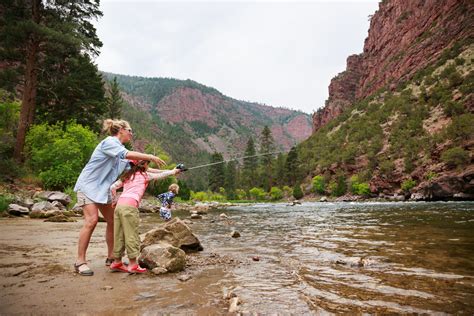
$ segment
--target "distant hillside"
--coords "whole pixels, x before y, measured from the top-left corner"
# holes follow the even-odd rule
[[[188,139],[186,152],[203,151],[210,153],[217,151],[223,153],[224,157],[229,157],[241,154],[249,137],[254,137],[257,141],[261,131],[266,124],[270,127],[278,149],[289,150],[292,146],[305,139],[311,134],[311,120],[309,115],[302,112],[236,100],[225,96],[215,89],[211,88],[190,80],[179,80],[168,78],[147,78],[104,73],[109,80],[116,76],[121,89],[125,92],[124,97],[133,109],[146,113],[151,116],[156,124],[155,128],[168,131],[161,138],[184,138]],[[172,152],[177,150],[170,144],[168,149]],[[124,116],[130,115],[125,111]],[[189,141],[195,144],[190,146]]]

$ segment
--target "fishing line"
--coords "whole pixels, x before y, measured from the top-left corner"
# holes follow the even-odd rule
[[[250,158],[262,156],[279,154],[282,153],[286,153],[286,151],[277,151],[279,152],[275,152],[260,154],[248,156],[246,156],[230,159],[202,165],[195,166],[193,167],[187,168],[187,170],[191,170],[201,168],[228,162],[233,161]]]

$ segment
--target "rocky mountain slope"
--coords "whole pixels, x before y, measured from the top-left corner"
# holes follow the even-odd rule
[[[402,198],[410,197],[415,200],[474,199],[474,4],[468,1],[412,1],[384,0],[371,20],[371,25],[362,54],[350,56],[347,62],[347,70],[332,80],[329,87],[330,95],[325,107],[313,114],[313,135],[298,147],[307,189],[313,176],[321,176],[326,186],[324,191],[337,195],[357,192],[357,186],[362,183],[368,185],[365,194],[391,195],[397,194]]]
[[[151,78],[135,77],[105,73],[106,77],[110,79],[116,76],[117,80],[124,92],[124,98],[135,110],[144,112],[152,117],[157,126],[161,126],[161,131],[166,126],[167,132],[161,137],[178,138],[187,138],[195,145],[190,148],[210,153],[217,151],[223,153],[224,157],[239,156],[243,153],[247,140],[251,135],[257,142],[261,131],[265,125],[269,126],[272,132],[277,149],[288,150],[294,145],[307,138],[311,133],[311,120],[308,114],[283,108],[276,108],[265,105],[236,100],[225,96],[216,90],[189,80],[184,81],[166,78]],[[125,111],[124,116],[131,116]]]
[[[445,49],[450,47],[455,43],[474,36],[474,3],[468,0],[410,1],[398,0],[385,0],[380,2],[379,9],[371,18],[370,28],[361,54],[349,56],[347,60],[347,69],[332,80],[329,89],[329,97],[324,107],[316,112],[313,116],[313,130],[316,131],[328,122],[342,113],[346,107],[373,94],[379,89],[386,87],[393,91],[401,82],[411,79],[417,71],[423,69],[437,60]]]

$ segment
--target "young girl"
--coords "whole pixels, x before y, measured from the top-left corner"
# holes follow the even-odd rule
[[[162,205],[160,209],[160,217],[166,221],[169,221],[171,218],[171,207],[173,203],[173,199],[179,192],[179,186],[176,184],[171,184],[168,189],[168,192],[163,193],[158,195],[157,198],[161,201]]]
[[[136,259],[139,255],[140,241],[138,229],[139,221],[139,213],[138,206],[148,184],[150,180],[155,180],[178,174],[182,171],[176,168],[172,170],[165,170],[153,173],[147,172],[149,160],[142,160],[138,162],[132,162],[132,167],[121,176],[120,180],[116,181],[111,187],[111,192],[114,197],[117,189],[123,186],[123,192],[117,202],[114,217],[114,261],[110,266],[111,271],[117,271],[133,273],[145,273],[147,270],[139,266]],[[128,268],[121,262],[126,248],[127,254],[130,262]]]

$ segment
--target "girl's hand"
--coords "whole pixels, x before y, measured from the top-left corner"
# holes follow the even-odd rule
[[[182,169],[176,168],[173,169],[175,175],[181,173],[182,171]]]

